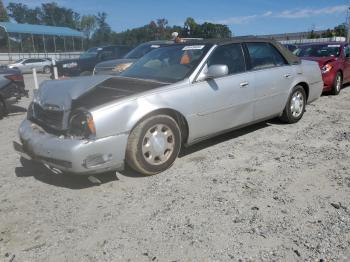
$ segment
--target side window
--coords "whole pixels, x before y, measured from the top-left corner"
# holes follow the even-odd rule
[[[35,61],[35,59],[28,59],[23,62],[27,64],[30,63],[34,63]]]
[[[209,57],[208,62],[208,66],[221,64],[219,65],[227,65],[229,70],[229,74],[235,74],[243,72],[246,70],[245,61],[243,51],[241,45],[242,44],[229,44],[227,45],[219,46],[214,50],[213,54]]]
[[[278,66],[282,66],[286,64],[286,62],[282,55],[281,55],[277,49],[270,44],[266,43],[247,43],[247,46],[250,57],[252,70],[256,70]]]

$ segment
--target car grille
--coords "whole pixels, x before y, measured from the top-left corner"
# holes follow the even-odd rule
[[[39,121],[45,125],[47,125],[53,128],[61,129],[62,128],[64,112],[62,111],[53,110],[47,109],[42,108],[39,104],[34,104],[33,108],[34,112],[34,117]]]

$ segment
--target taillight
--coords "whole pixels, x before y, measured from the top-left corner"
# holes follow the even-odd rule
[[[13,75],[8,75],[4,77],[12,81],[16,82],[20,82],[24,81],[23,75],[17,74]]]

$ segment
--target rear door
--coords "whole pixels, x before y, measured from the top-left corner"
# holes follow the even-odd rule
[[[42,59],[35,59],[34,64],[33,62],[33,67],[31,68],[36,68],[37,71],[42,71],[44,66],[44,61],[46,60]]]
[[[253,110],[254,90],[250,84],[251,73],[246,72],[246,67],[244,53],[241,44],[237,43],[218,46],[209,58],[205,67],[213,65],[227,65],[229,70],[229,75],[208,80],[200,81],[193,84],[192,89],[193,106],[195,114],[191,120],[191,129],[195,138],[202,137],[220,132],[253,121]]]
[[[26,59],[23,63],[22,62],[23,66],[21,69],[22,72],[25,73],[31,72],[31,68],[33,64],[34,59]]]
[[[294,66],[289,65],[286,60],[274,46],[269,43],[263,42],[253,42],[251,43],[246,43],[247,52],[250,59],[250,71],[254,73],[254,81],[253,79],[255,101],[254,108],[254,120],[258,120],[270,117],[278,114],[282,112],[285,106],[286,100],[295,75],[295,70]]]

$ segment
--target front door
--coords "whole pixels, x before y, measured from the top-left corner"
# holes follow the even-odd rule
[[[190,123],[191,127],[189,128],[191,131],[189,139],[200,138],[239,126],[252,121],[253,119],[254,90],[250,83],[251,73],[247,72],[242,48],[241,44],[234,43],[217,47],[209,58],[205,66],[204,71],[212,65],[227,65],[229,71],[228,75],[213,79],[195,82],[191,88],[192,100],[194,114],[191,117]]]

